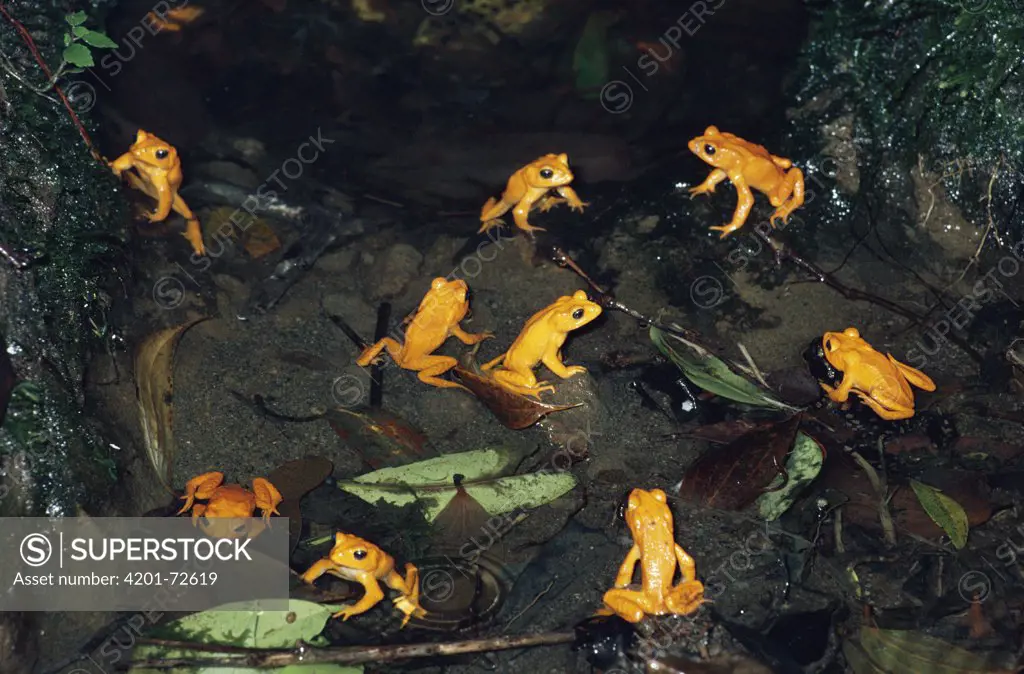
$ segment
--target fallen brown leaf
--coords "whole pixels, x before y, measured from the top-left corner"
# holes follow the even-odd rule
[[[176,446],[172,430],[173,406],[173,359],[176,348],[183,334],[190,328],[209,317],[201,317],[172,328],[161,330],[146,337],[137,349],[135,360],[135,377],[137,400],[145,447],[154,469],[167,490],[173,492],[173,460],[176,453]]]
[[[492,379],[478,375],[467,370],[457,367],[452,371],[457,379],[481,401],[504,426],[516,431],[531,426],[548,414],[577,407],[579,405],[557,405],[547,404],[525,396],[513,393],[503,388]]]
[[[336,408],[326,410],[325,417],[337,435],[348,442],[368,466],[374,469],[402,465],[432,456],[437,453],[425,451],[426,437],[424,433],[396,415],[381,409],[361,408],[352,409]]]
[[[289,536],[290,550],[294,551],[301,535],[302,523],[300,508],[301,498],[321,484],[333,471],[333,462],[323,457],[312,456],[301,459],[290,461],[278,467],[266,479],[279,490],[283,499],[278,508],[279,514],[289,519]]]
[[[794,443],[801,419],[799,413],[784,421],[756,428],[723,447],[710,448],[685,471],[679,490],[680,496],[693,502],[724,510],[742,510],[755,502],[777,475],[784,472],[786,457]]]

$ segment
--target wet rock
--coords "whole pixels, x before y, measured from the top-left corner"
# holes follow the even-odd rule
[[[316,269],[323,272],[331,274],[341,274],[349,271],[356,257],[356,251],[350,248],[345,249],[333,252],[322,257],[316,262]]]
[[[38,653],[35,632],[29,625],[30,614],[12,612],[0,614],[0,670],[6,674],[30,674],[36,662]]]
[[[920,164],[911,171],[913,194],[917,207],[917,229],[924,233],[946,253],[944,257],[956,260],[966,260],[975,253],[982,233],[976,226],[967,221],[959,208],[950,200],[942,183],[945,176],[924,170]]]
[[[848,114],[839,117],[833,121],[822,126],[821,131],[824,141],[823,152],[835,162],[836,168],[835,180],[840,189],[850,195],[856,194],[860,185],[860,177],[857,151],[853,137],[854,115]]]
[[[262,182],[255,172],[232,162],[226,161],[213,161],[196,166],[194,171],[197,177],[207,178],[226,182],[249,189],[255,190]]]
[[[409,244],[400,243],[393,246],[375,259],[367,273],[364,282],[369,298],[374,301],[394,298],[401,294],[409,283],[418,276],[423,257],[421,253]]]

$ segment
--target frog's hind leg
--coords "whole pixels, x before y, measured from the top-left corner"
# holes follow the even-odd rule
[[[705,602],[704,595],[704,586],[700,581],[692,580],[682,582],[671,589],[665,598],[665,606],[672,613],[676,615],[686,615],[695,611]]]
[[[466,389],[463,385],[452,381],[440,378],[440,375],[450,370],[458,365],[458,361],[454,358],[449,356],[433,355],[422,357],[416,364],[418,371],[418,378],[423,382],[441,388],[455,388]]]
[[[887,354],[890,361],[906,378],[910,383],[919,388],[926,391],[934,391],[937,387],[930,378],[921,371],[897,361],[891,354]]]
[[[482,224],[477,233],[483,233],[495,227],[501,226],[504,222],[501,218],[512,206],[504,201],[490,197],[481,210],[480,220]]]
[[[603,597],[604,604],[622,618],[630,623],[639,623],[646,614],[653,614],[657,612],[647,597],[642,591],[616,588],[608,590]]]
[[[518,394],[538,398],[539,400],[541,392],[546,391],[554,392],[554,387],[546,382],[538,382],[532,372],[525,374],[521,374],[511,370],[502,369],[494,371],[493,375],[494,379],[502,385],[506,389]]]
[[[886,408],[866,394],[862,393],[858,391],[857,394],[861,401],[870,408],[880,417],[886,420],[893,421],[907,419],[913,417],[914,410],[912,406],[905,409],[888,409]]]
[[[786,223],[790,214],[804,204],[804,182],[803,175],[800,169],[794,167],[786,173],[784,180],[775,193],[770,198],[772,205],[777,207],[770,219],[771,227],[776,227],[776,220],[780,219]]]
[[[390,338],[386,337],[371,346],[367,347],[357,359],[355,363],[361,367],[365,367],[376,360],[382,351],[386,349],[390,356],[397,361],[402,347],[398,342]]]

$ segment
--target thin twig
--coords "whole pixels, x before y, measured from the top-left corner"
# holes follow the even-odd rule
[[[573,632],[553,632],[549,633],[515,636],[504,636],[455,642],[325,648],[313,648],[302,642],[290,649],[243,649],[233,646],[216,646],[183,642],[142,638],[136,642],[141,645],[154,645],[177,650],[215,652],[221,654],[222,658],[154,658],[133,662],[131,666],[142,669],[160,669],[216,667],[231,667],[268,669],[300,664],[305,665],[333,663],[340,664],[374,663],[410,659],[488,652],[521,648],[571,643],[576,639]]]
[[[878,498],[878,506],[880,522],[883,530],[883,535],[887,545],[891,547],[896,545],[896,540],[894,526],[888,507],[887,488],[880,480],[876,471],[858,452],[851,450],[850,454],[866,474]]]
[[[737,343],[738,347],[745,358],[749,366],[751,375],[755,377],[766,389],[771,389],[764,376],[759,369],[745,346],[741,343]]]
[[[550,591],[555,581],[551,580],[547,586],[523,609],[512,617],[505,625],[505,629],[507,629],[520,617],[533,607],[544,595]]]

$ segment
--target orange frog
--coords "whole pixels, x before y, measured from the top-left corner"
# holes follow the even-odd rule
[[[482,233],[504,222],[499,218],[513,207],[514,221],[517,227],[528,233],[545,229],[529,225],[527,219],[528,213],[536,204],[542,213],[561,203],[568,202],[571,209],[582,212],[587,203],[581,201],[576,193],[569,185],[574,177],[569,168],[567,154],[548,154],[517,170],[510,178],[500,200],[490,198],[483,207],[480,218],[482,225],[478,233]],[[549,190],[555,190],[562,198],[551,196]]]
[[[460,384],[439,377],[459,363],[454,357],[433,354],[451,335],[468,345],[473,345],[493,336],[490,332],[475,334],[464,331],[459,324],[465,317],[469,309],[467,284],[461,278],[449,281],[442,277],[434,279],[405,332],[405,341],[401,344],[392,338],[386,337],[365,349],[356,361],[359,366],[366,367],[379,358],[381,351],[386,350],[400,367],[418,372],[419,379],[425,383],[444,388],[465,388]]]
[[[571,296],[563,296],[528,319],[520,334],[506,352],[481,367],[482,371],[489,371],[501,361],[502,369],[495,370],[491,376],[505,388],[516,393],[539,398],[542,391],[554,391],[554,387],[546,382],[538,382],[532,370],[541,363],[558,376],[564,379],[587,370],[581,366],[566,367],[562,361],[560,352],[569,332],[590,323],[602,313],[601,306],[589,300],[584,290],[578,290]]]
[[[314,563],[301,577],[302,581],[311,584],[325,573],[361,584],[366,594],[356,603],[345,607],[332,616],[344,620],[369,610],[385,597],[378,581],[382,581],[391,589],[400,593],[392,602],[405,616],[402,627],[413,617],[421,618],[426,612],[419,604],[418,569],[409,562],[405,567],[405,578],[396,572],[394,559],[372,543],[353,535],[337,532],[335,538],[335,544],[328,556]]]
[[[672,515],[664,491],[657,489],[649,491],[634,489],[629,496],[625,518],[635,542],[620,567],[615,582],[615,587],[604,594],[603,601],[607,608],[600,612],[607,615],[613,613],[632,623],[640,622],[645,615],[684,615],[694,612],[704,601],[704,586],[695,578],[695,562],[674,539]],[[638,562],[641,566],[641,589],[629,589]],[[679,584],[672,584],[678,568],[681,578]]]
[[[177,193],[183,179],[180,161],[175,147],[140,128],[135,142],[126,153],[109,164],[116,176],[120,177],[124,174],[130,185],[158,201],[156,212],[144,214],[151,223],[165,220],[172,210],[185,218],[187,225],[184,235],[197,255],[206,255],[199,222],[182,198]]]
[[[719,238],[724,238],[744,224],[754,203],[751,187],[768,196],[771,204],[777,208],[769,220],[773,228],[777,219],[787,222],[789,215],[804,203],[804,182],[801,170],[793,166],[790,160],[772,155],[763,146],[751,143],[730,133],[722,133],[714,126],[708,126],[703,135],[692,139],[689,143],[690,150],[701,159],[715,168],[703,183],[689,190],[691,196],[713,192],[717,184],[728,178],[736,188],[738,195],[737,207],[730,223],[709,228],[723,233]]]
[[[201,527],[206,533],[224,537],[246,533],[238,531],[230,532],[224,531],[210,520],[216,518],[251,518],[256,508],[261,510],[264,523],[268,527],[271,514],[281,515],[276,508],[283,498],[276,488],[264,478],[255,478],[252,484],[253,488],[252,492],[237,484],[223,484],[224,475],[220,472],[208,472],[192,478],[186,485],[185,494],[181,499],[186,502],[176,514],[180,515],[191,509],[192,525],[199,525],[202,516]],[[206,500],[207,504],[195,503],[196,499]],[[259,531],[251,531],[247,534],[254,536]]]
[[[936,387],[933,381],[921,371],[899,362],[890,354],[882,355],[863,339],[856,328],[851,327],[842,332],[826,332],[822,339],[823,352],[828,363],[844,375],[838,387],[834,388],[823,383],[819,384],[832,401],[845,403],[852,391],[881,418],[888,420],[910,419],[914,413],[914,397],[911,384],[926,391],[934,391]]]

